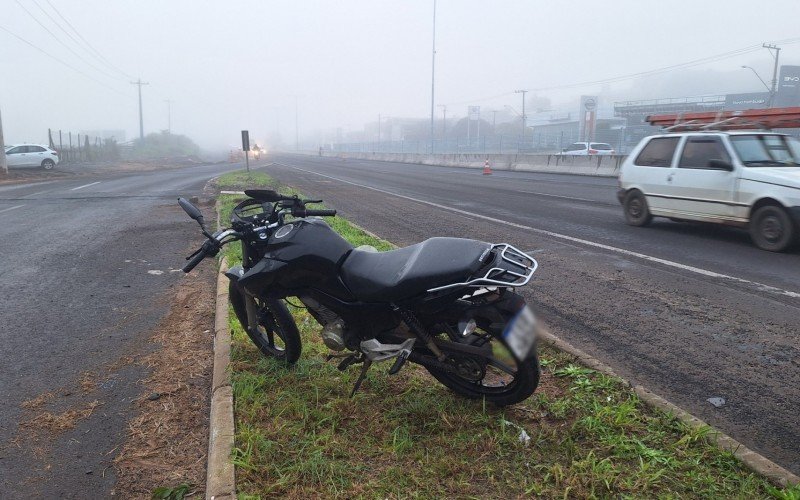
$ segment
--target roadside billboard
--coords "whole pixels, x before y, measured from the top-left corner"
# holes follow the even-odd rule
[[[590,141],[594,138],[596,117],[598,102],[598,96],[581,96],[580,105],[579,121],[580,125],[579,132],[580,141]]]
[[[774,103],[775,107],[785,107],[800,106],[800,66],[786,65],[782,65],[780,71],[776,95]]]
[[[724,110],[739,110],[763,108],[767,108],[770,94],[768,92],[754,92],[750,93],[727,94],[725,97]]]

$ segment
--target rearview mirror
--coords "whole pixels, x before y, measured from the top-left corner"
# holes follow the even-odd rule
[[[725,160],[717,159],[711,159],[708,163],[708,168],[713,169],[729,171],[733,171],[733,166],[731,162]]]
[[[200,222],[203,218],[201,211],[197,207],[187,200],[183,198],[178,198],[178,201],[182,209],[193,219]]]

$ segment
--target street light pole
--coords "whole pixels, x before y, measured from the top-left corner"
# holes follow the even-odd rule
[[[525,96],[528,90],[515,90],[515,94],[516,93],[522,94],[522,117],[521,115],[522,123],[522,141],[524,144],[525,136],[526,123],[525,104]]]
[[[777,76],[779,60],[779,55],[781,48],[776,45],[772,44],[768,44],[764,43],[761,47],[767,48],[774,59],[773,75],[769,101],[768,108],[772,108],[777,89]],[[775,51],[773,54],[773,50]]]
[[[432,61],[431,84],[431,96],[430,119],[430,140],[431,154],[434,154],[434,120],[435,104],[434,106],[435,98],[435,66],[436,44],[436,0],[433,1],[433,18],[432,41]]]
[[[171,134],[171,104],[173,101],[169,99],[166,99],[165,102],[167,103],[168,111],[168,134]]]

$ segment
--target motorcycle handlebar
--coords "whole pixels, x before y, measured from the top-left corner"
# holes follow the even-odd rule
[[[188,273],[192,270],[207,256],[216,256],[219,251],[220,247],[219,243],[215,240],[208,240],[193,254],[186,258],[190,261],[182,268],[183,273]]]
[[[192,256],[189,261],[182,269],[183,273],[188,273],[196,267],[206,256],[205,250],[201,248],[201,250]]]
[[[292,215],[296,217],[326,216],[335,216],[337,212],[336,210],[328,209],[318,210],[301,208],[296,208],[292,210]]]

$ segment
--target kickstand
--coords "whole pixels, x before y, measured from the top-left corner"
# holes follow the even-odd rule
[[[359,376],[354,386],[350,395],[351,399],[353,397],[360,387],[362,383],[365,378],[366,374],[372,363],[372,361],[368,359],[364,359],[362,367]]]

